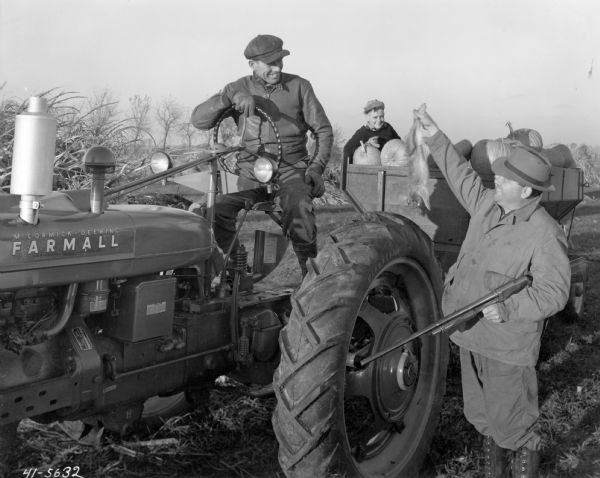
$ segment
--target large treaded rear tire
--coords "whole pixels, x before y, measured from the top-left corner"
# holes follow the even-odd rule
[[[316,259],[309,264],[309,272],[300,288],[292,297],[293,309],[288,323],[280,335],[281,361],[273,379],[278,403],[272,420],[278,441],[280,465],[287,477],[320,477],[417,476],[435,430],[444,392],[448,352],[447,339],[441,335],[427,336],[389,354],[359,370],[347,363],[349,353],[364,352],[366,356],[388,347],[441,317],[439,304],[442,290],[441,270],[435,258],[429,238],[412,222],[400,216],[383,213],[373,213],[332,233]]]

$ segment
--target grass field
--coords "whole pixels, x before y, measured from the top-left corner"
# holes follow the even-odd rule
[[[42,426],[30,421],[21,422],[19,435],[22,444],[18,460],[9,476],[24,476],[24,471],[36,468],[45,473],[51,468],[79,466],[81,477],[283,477],[277,462],[277,443],[271,428],[270,419],[275,403],[273,398],[260,399],[249,396],[245,387],[226,381],[212,392],[209,407],[172,419],[150,431],[143,429],[124,439],[108,433],[89,437],[87,443],[71,439],[63,427],[56,424]],[[600,328],[598,322],[600,310],[600,291],[596,286],[600,276],[600,201],[591,201],[578,207],[571,234],[571,253],[587,258],[591,264],[584,318],[576,323],[562,316],[551,317],[545,333],[538,368],[539,373],[541,421],[544,446],[541,459],[541,469],[543,477],[600,477]],[[479,436],[463,417],[460,390],[460,374],[456,354],[453,350],[448,374],[447,389],[439,426],[423,471],[425,477],[477,477],[481,468]],[[319,214],[319,228],[323,235],[339,223],[357,217],[354,213],[339,214],[324,212]]]

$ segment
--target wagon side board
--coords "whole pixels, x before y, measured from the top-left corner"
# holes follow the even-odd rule
[[[469,215],[455,197],[440,170],[430,163],[428,188],[430,195],[431,210],[427,210],[424,206],[415,204],[409,196],[410,181],[408,168],[404,167],[386,167],[345,164],[342,170],[342,188],[356,208],[361,212],[372,211],[385,211],[403,215],[418,224],[434,242],[436,253],[444,271],[455,261],[469,224]],[[576,206],[583,200],[583,173],[581,169],[552,167],[552,183],[555,187],[555,191],[545,192],[542,197],[542,204],[551,215],[568,229],[570,225],[570,219]],[[487,188],[494,188],[493,175],[486,175],[481,178]]]

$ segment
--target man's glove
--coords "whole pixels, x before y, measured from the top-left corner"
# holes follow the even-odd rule
[[[313,169],[308,168],[305,173],[305,184],[310,185],[311,187],[311,193],[312,197],[317,198],[322,197],[325,191],[325,187],[322,175]]]
[[[236,110],[245,115],[248,116],[254,115],[255,109],[255,101],[252,95],[242,91],[238,91],[238,92],[234,94],[232,98],[232,102]]]

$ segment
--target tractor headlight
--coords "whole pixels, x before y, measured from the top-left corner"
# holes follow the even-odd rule
[[[275,161],[263,156],[260,156],[255,160],[253,172],[255,177],[258,181],[262,183],[266,183],[270,181],[274,176],[277,171],[277,164]]]
[[[153,173],[158,173],[163,172],[171,168],[173,164],[171,158],[167,153],[159,151],[160,152],[155,152],[152,156],[150,160],[150,167]]]

